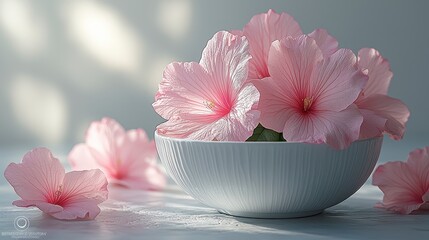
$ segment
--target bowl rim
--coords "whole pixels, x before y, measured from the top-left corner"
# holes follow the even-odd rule
[[[254,144],[275,144],[280,145],[278,144],[299,145],[310,145],[325,146],[329,146],[328,144],[324,143],[320,144],[314,143],[298,142],[276,141],[243,141],[245,142],[239,141],[213,141],[199,140],[183,138],[175,138],[166,136],[159,134],[158,134],[157,130],[155,130],[154,135],[154,139],[161,138],[165,139],[169,141],[180,142],[198,143],[207,144],[237,144],[241,145]],[[377,139],[384,138],[384,134],[380,136],[373,137],[371,138],[361,139],[353,141],[350,145],[357,143],[364,142],[368,142],[373,141]]]

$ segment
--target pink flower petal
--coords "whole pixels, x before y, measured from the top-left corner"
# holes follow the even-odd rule
[[[97,151],[93,149],[92,149],[85,144],[79,144],[75,146],[74,146],[68,156],[68,159],[74,171],[75,170],[80,170],[97,169],[101,167],[93,153]],[[98,157],[98,159],[102,159],[102,157]]]
[[[429,191],[425,193],[422,198],[423,200],[424,202],[425,200],[425,205],[421,207],[425,207],[423,208],[427,210],[428,208],[429,210],[428,206],[429,208],[428,204],[429,206]]]
[[[406,105],[401,101],[397,99],[384,95],[379,94],[376,94],[363,98],[358,99],[356,103],[361,110],[365,110],[370,111],[374,114],[382,118],[386,119],[386,123],[383,130],[390,134],[392,138],[397,140],[402,139],[403,135],[405,131],[405,124],[407,121],[410,113]],[[371,124],[368,119],[366,120],[364,119],[365,126],[363,126],[364,131],[368,132],[370,127],[374,128],[376,126],[367,126]],[[367,136],[376,135],[379,133],[374,131],[374,132],[366,134]]]
[[[294,113],[294,109],[287,106],[293,106],[295,101],[291,98],[289,94],[285,94],[282,87],[278,86],[285,83],[277,81],[270,77],[268,77],[258,81],[254,81],[255,86],[257,87],[260,93],[260,101],[258,107],[262,110],[260,120],[261,124],[266,128],[268,128],[278,132],[282,132],[285,126],[286,122],[290,115]]]
[[[238,94],[236,101],[235,106],[232,110],[227,117],[223,118],[225,121],[222,120],[217,122],[217,128],[222,129],[228,130],[220,132],[216,137],[217,140],[225,139],[227,141],[244,141],[252,135],[254,130],[258,124],[260,116],[260,111],[255,109],[258,109],[258,104],[260,96],[259,92],[256,87],[252,84],[246,84],[241,90]],[[223,122],[227,125],[222,126]],[[244,116],[243,113],[247,113]]]
[[[326,29],[317,29],[308,35],[308,36],[314,39],[321,50],[324,56],[324,57],[328,57],[337,51],[338,47],[338,43],[336,39],[330,35],[329,34]]]
[[[86,138],[85,140],[87,145],[98,152],[102,157],[98,160],[104,162],[98,162],[104,166],[108,166],[110,162],[115,161],[118,153],[116,151],[116,145],[122,141],[121,137],[125,134],[125,132],[121,125],[113,119],[109,118],[104,118],[100,121],[92,122],[86,134]]]
[[[417,149],[411,152],[410,151],[409,157],[407,161],[407,163],[412,171],[416,173],[416,174],[420,180],[420,184],[415,187],[417,187],[421,188],[420,191],[426,193],[423,197],[424,201],[429,201],[429,166],[429,147],[426,147],[422,149]]]
[[[380,208],[395,212],[402,214],[409,214],[414,211],[417,210],[423,206],[423,204],[419,203],[407,202],[405,202],[401,204],[395,203],[378,203],[374,206],[377,208]],[[398,193],[401,194],[403,193]]]
[[[279,40],[289,36],[294,37],[301,35],[302,33],[300,26],[291,16],[285,13],[277,14],[274,10],[270,10],[266,13],[260,14],[253,17],[243,30],[243,34],[249,42],[250,48],[250,53],[252,57],[249,64],[249,79],[261,79],[269,76],[269,73],[267,65],[268,61],[268,54],[270,50],[271,43],[276,40]]]
[[[49,214],[57,219],[68,220],[91,220],[95,218],[101,211],[97,204],[99,203],[94,199],[82,198],[76,198],[64,205],[63,211],[52,213]]]
[[[167,180],[164,173],[161,169],[159,165],[155,163],[141,163],[139,168],[133,171],[130,171],[126,178],[122,179],[115,180],[114,183],[122,185],[133,189],[156,190],[162,190],[166,185]]]
[[[16,193],[24,200],[47,201],[53,197],[56,191],[62,183],[65,173],[65,171],[58,159],[54,158],[49,150],[45,148],[37,148],[27,153],[23,158],[22,163],[18,164],[14,163],[9,164],[4,173],[5,177],[14,188]]]
[[[318,109],[323,110],[331,110],[340,111],[346,108],[356,100],[366,83],[367,79],[365,75],[357,68],[356,62],[356,58],[352,51],[347,49],[340,49],[328,58],[324,60],[322,64],[318,64],[311,76],[312,92],[310,95],[314,97],[314,104],[317,104]]]
[[[173,138],[186,138],[198,140],[209,141],[213,141],[215,132],[212,131],[214,123],[204,124],[197,124],[193,121],[185,119],[181,119],[180,117],[171,117],[168,121],[161,124],[157,126],[157,130],[159,134],[167,136]]]
[[[74,201],[74,199],[86,198],[94,200],[96,203],[100,203],[106,200],[108,196],[107,184],[107,180],[105,176],[101,170],[97,169],[92,170],[74,171],[66,173],[64,178],[63,185],[62,195],[69,201]]]
[[[316,43],[315,40],[304,35],[296,38],[286,38],[279,41],[274,41],[270,50],[268,62],[270,75],[274,81],[284,89],[291,89],[289,92],[291,99],[304,99],[310,90],[310,80],[313,69],[316,63],[322,61],[323,59],[322,53]]]
[[[359,67],[363,70],[368,72],[369,79],[367,85],[365,86],[364,93],[367,96],[374,94],[382,94],[386,95],[387,93],[390,82],[393,76],[393,74],[390,69],[390,65],[388,61],[382,57],[378,51],[374,49],[370,48],[364,48],[359,51],[358,55],[359,59],[358,61]]]
[[[218,80],[205,82],[205,87],[209,86],[210,91],[221,92],[231,94],[229,91],[239,91],[247,79],[248,75],[248,62],[251,58],[251,57],[248,51],[249,46],[246,38],[233,35],[227,32],[217,32],[207,44],[206,48],[203,50],[202,57],[199,64],[204,67],[212,78]]]
[[[304,117],[300,114],[292,114],[285,124],[283,131],[283,137],[289,141],[295,142],[322,143],[326,143],[337,149],[343,149],[350,145],[354,141],[358,139],[360,126],[362,122],[363,118],[359,111],[354,107],[352,106],[340,112],[326,111],[321,111],[317,113],[317,116],[308,117]]]
[[[44,201],[36,200],[15,200],[12,204],[19,207],[30,207],[34,206],[38,208],[45,213],[50,214],[59,212],[63,211],[63,207],[54,204],[48,203]]]
[[[141,129],[137,129],[128,131],[124,143],[121,147],[121,155],[120,159],[123,161],[120,165],[119,172],[124,173],[122,178],[116,179],[112,182],[119,184],[129,187],[129,188],[140,189],[159,190],[164,188],[166,183],[165,175],[157,163],[157,152],[154,141],[149,141],[145,132]]]
[[[132,164],[140,162],[156,162],[157,154],[155,143],[153,140],[149,140],[145,131],[141,129],[134,129],[126,132],[126,136],[125,136],[123,144],[120,146],[121,150],[120,158],[124,160],[124,165],[129,168],[132,168]]]
[[[213,113],[206,106],[207,99],[217,99],[217,97],[208,85],[211,81],[207,81],[210,77],[204,68],[200,64],[193,62],[189,63],[172,63],[168,65],[164,71],[163,79],[159,86],[159,90],[155,98],[153,105],[156,112],[165,119],[169,119],[175,115],[179,115],[183,113],[204,114],[209,115]]]
[[[385,127],[387,120],[386,118],[382,117],[375,112],[370,110],[362,109],[360,109],[360,111],[363,116],[363,122],[361,126],[359,139],[366,139],[381,136],[385,130]]]

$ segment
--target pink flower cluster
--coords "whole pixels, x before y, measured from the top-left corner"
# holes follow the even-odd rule
[[[258,125],[282,134],[283,139],[293,142],[324,143],[338,149],[344,149],[356,140],[380,136],[385,132],[395,139],[402,139],[410,110],[399,100],[387,96],[388,86],[393,75],[388,62],[374,49],[361,49],[357,57],[350,49],[338,49],[338,42],[325,29],[318,29],[309,34],[304,34],[296,21],[286,13],[277,14],[272,9],[269,12],[254,16],[242,31],[218,32],[208,43],[202,54],[201,62],[176,62],[169,64],[166,68],[153,104],[155,111],[168,121],[157,126],[158,134],[173,137],[213,141],[247,141]]]

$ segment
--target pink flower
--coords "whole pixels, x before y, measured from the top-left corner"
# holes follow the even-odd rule
[[[408,214],[418,209],[429,209],[429,146],[422,149],[417,149],[411,152],[410,153],[407,162],[395,161],[397,162],[389,162],[379,166],[374,172],[372,184],[379,187],[384,194],[383,201],[375,206],[403,214]]]
[[[68,159],[74,170],[91,169],[99,168],[105,173],[109,182],[125,186],[129,188],[141,189],[158,190],[164,187],[166,182],[165,176],[157,163],[157,154],[154,141],[149,141],[145,132],[141,129],[130,130],[126,132],[121,125],[114,120],[109,118],[103,118],[101,121],[92,123],[87,131],[86,136],[85,143],[76,145],[69,154]]]
[[[261,96],[259,107],[261,111],[261,124],[265,127],[278,132],[283,132],[283,136],[287,141],[315,143],[326,143],[336,148],[343,149],[359,137],[359,131],[363,118],[359,111],[353,104],[366,82],[366,76],[358,69],[356,58],[351,50],[341,49],[329,56],[324,55],[322,51],[314,39],[305,35],[295,38],[290,37],[274,41],[270,49],[268,61],[269,77],[254,82],[260,92]]]
[[[153,104],[155,111],[168,121],[158,126],[157,130],[159,134],[177,138],[185,138],[201,140],[236,141],[244,141],[251,136],[258,123],[260,113],[257,109],[259,94],[256,88],[250,83],[246,83],[249,57],[247,39],[223,31],[215,34],[203,51],[200,63],[192,62],[180,63],[176,62],[169,64],[166,68]]]
[[[108,194],[106,177],[100,170],[74,171],[66,173],[58,159],[54,158],[49,150],[45,148],[36,148],[26,154],[20,164],[13,163],[9,164],[4,173],[5,177],[14,188],[16,193],[23,199],[14,201],[13,205],[20,207],[27,207],[34,206],[55,218],[68,220],[77,219],[94,219],[100,212],[99,204],[107,199]]]
[[[382,135],[383,131],[389,133],[392,138],[396,140],[402,139],[405,129],[405,124],[407,121],[410,113],[406,105],[398,99],[392,98],[387,95],[388,88],[393,75],[390,70],[390,66],[387,60],[383,58],[377,50],[365,48],[360,50],[358,55],[359,57],[358,63],[361,70],[367,74],[369,78],[367,84],[359,97],[356,101],[356,104],[360,110],[364,118],[361,128],[360,135],[361,139],[369,138]]]
[[[270,9],[267,13],[265,13],[253,16],[249,23],[244,28],[241,34],[246,37],[249,42],[249,50],[252,57],[249,64],[249,79],[260,79],[269,76],[267,64],[268,60],[268,53],[272,42],[279,39],[289,36],[295,37],[302,34],[301,28],[294,18],[286,13],[279,14]],[[239,34],[236,30],[234,33]]]
[[[249,42],[249,50],[252,58],[249,62],[249,79],[261,79],[269,76],[268,65],[268,56],[271,45],[273,41],[282,39],[288,37],[297,37],[302,35],[301,28],[294,18],[286,13],[279,14],[270,9],[267,13],[256,15],[252,18],[242,31],[232,31],[232,33],[245,36]],[[310,37],[314,38],[319,47],[324,55],[329,56],[337,50],[338,42],[323,29],[318,29],[309,34]]]

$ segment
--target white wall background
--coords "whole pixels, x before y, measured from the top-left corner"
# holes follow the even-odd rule
[[[82,141],[85,130],[91,121],[106,116],[114,117],[127,128],[143,128],[152,135],[156,125],[163,121],[152,109],[151,104],[164,68],[170,61],[199,61],[202,49],[216,31],[242,28],[252,16],[272,8],[278,12],[286,11],[297,19],[305,32],[310,32],[315,28],[325,28],[339,40],[341,46],[356,51],[363,47],[374,47],[390,60],[394,75],[390,90],[392,96],[402,99],[410,108],[412,113],[408,126],[407,138],[423,138],[429,134],[429,93],[429,57],[429,13],[429,1],[369,0],[362,1],[340,0],[293,0],[289,1],[227,0],[161,0],[155,1],[137,0],[105,1],[87,0],[52,1],[46,0],[0,0],[0,146],[23,145],[36,145],[60,146]]]

